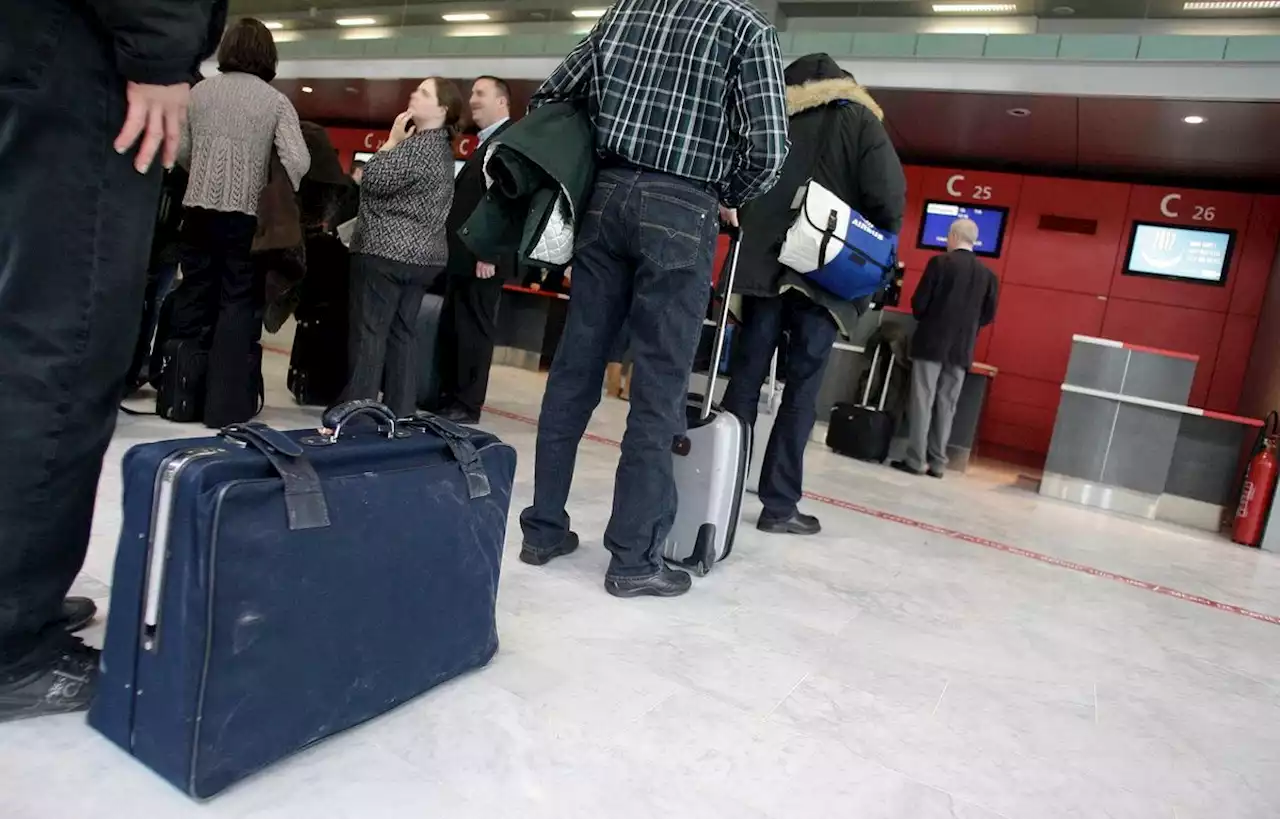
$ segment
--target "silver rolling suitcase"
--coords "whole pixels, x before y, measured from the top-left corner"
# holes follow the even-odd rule
[[[769,378],[762,390],[759,400],[757,418],[751,437],[751,454],[745,491],[755,494],[759,493],[759,482],[768,441],[772,431],[777,411],[781,401],[782,390],[777,381],[778,354],[776,350],[770,365]]]
[[[673,441],[674,477],[678,495],[677,513],[663,552],[666,561],[703,576],[730,553],[739,522],[750,457],[750,429],[742,420],[713,406],[716,372],[723,353],[730,312],[729,306],[740,249],[739,235],[735,233],[725,274],[722,278],[723,292],[706,388],[703,395],[690,395],[688,427],[686,433]]]

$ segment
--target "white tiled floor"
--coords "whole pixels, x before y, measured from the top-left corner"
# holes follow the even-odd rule
[[[616,601],[600,588],[607,556],[600,543],[618,451],[602,442],[583,442],[572,510],[586,548],[539,571],[517,562],[517,513],[530,496],[534,429],[522,421],[489,415],[485,425],[519,447],[521,462],[499,605],[502,651],[489,667],[273,768],[203,806],[194,804],[70,716],[0,726],[0,818],[270,817],[696,818],[1019,819],[1086,817],[1273,819],[1280,814],[1280,627],[993,548],[993,541],[1268,614],[1280,615],[1280,560],[1195,533],[1112,517],[1040,499],[1013,475],[992,470],[942,482],[915,479],[810,448],[807,486],[817,493],[943,529],[944,534],[812,501],[826,529],[816,539],[768,538],[746,526],[731,559],[680,600]],[[135,442],[198,432],[152,420],[123,418],[107,464],[90,554],[77,589],[106,603],[119,517],[119,459]],[[491,403],[516,415],[536,416],[543,380],[523,371],[498,369],[491,385]],[[277,385],[265,420],[283,427],[310,426],[315,416],[292,407]],[[592,426],[597,435],[618,439],[626,405],[606,400]],[[268,355],[270,383],[283,383],[284,358]]]

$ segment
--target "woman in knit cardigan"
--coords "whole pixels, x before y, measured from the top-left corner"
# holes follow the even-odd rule
[[[278,57],[272,34],[259,20],[245,18],[228,28],[218,52],[219,75],[203,81],[192,90],[183,159],[189,168],[181,251],[182,282],[174,293],[170,341],[197,339],[208,353],[203,422],[213,428],[247,420],[257,413],[261,381],[259,344],[263,293],[250,258],[262,192],[268,181],[273,151],[295,191],[311,162],[295,108],[287,98],[268,83],[274,79]]]

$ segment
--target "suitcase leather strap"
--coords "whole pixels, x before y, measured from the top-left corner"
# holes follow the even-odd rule
[[[221,432],[222,437],[242,443],[258,451],[266,458],[283,482],[289,530],[300,530],[328,527],[330,523],[327,506],[319,477],[300,445],[284,434],[260,422],[247,422],[226,427]]]
[[[491,492],[490,482],[481,457],[467,429],[443,418],[426,412],[418,412],[413,417],[400,421],[404,425],[427,430],[442,439],[461,468],[467,481],[469,499],[474,500],[489,496]]]

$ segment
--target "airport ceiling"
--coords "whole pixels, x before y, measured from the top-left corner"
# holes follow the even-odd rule
[[[891,136],[905,162],[1090,177],[1171,182],[1274,192],[1280,184],[1280,152],[1275,151],[1274,134],[1280,133],[1280,103],[1233,102],[973,93],[893,89],[871,89],[884,108]],[[418,80],[316,80],[278,80],[276,84],[293,99],[301,116],[323,124],[385,129],[404,106]],[[513,81],[514,105],[521,111],[537,83]],[[1198,125],[1185,122],[1188,117],[1204,119]]]
[[[598,9],[608,5],[606,0],[398,0],[231,0],[231,13],[284,22],[288,28],[335,28],[338,19],[373,17],[377,26],[441,25],[443,13],[486,13],[493,22],[549,22],[574,20],[573,10]],[[1187,9],[1187,0],[1001,0],[968,4],[1006,7],[993,16],[1034,16],[1047,20],[1125,19],[1188,20],[1239,20],[1280,17],[1280,8],[1258,8],[1259,3],[1192,3],[1217,7],[1204,10]],[[866,17],[881,18],[900,17],[953,19],[985,15],[934,11],[936,6],[955,6],[959,0],[781,0],[778,7],[787,18],[824,17]]]

